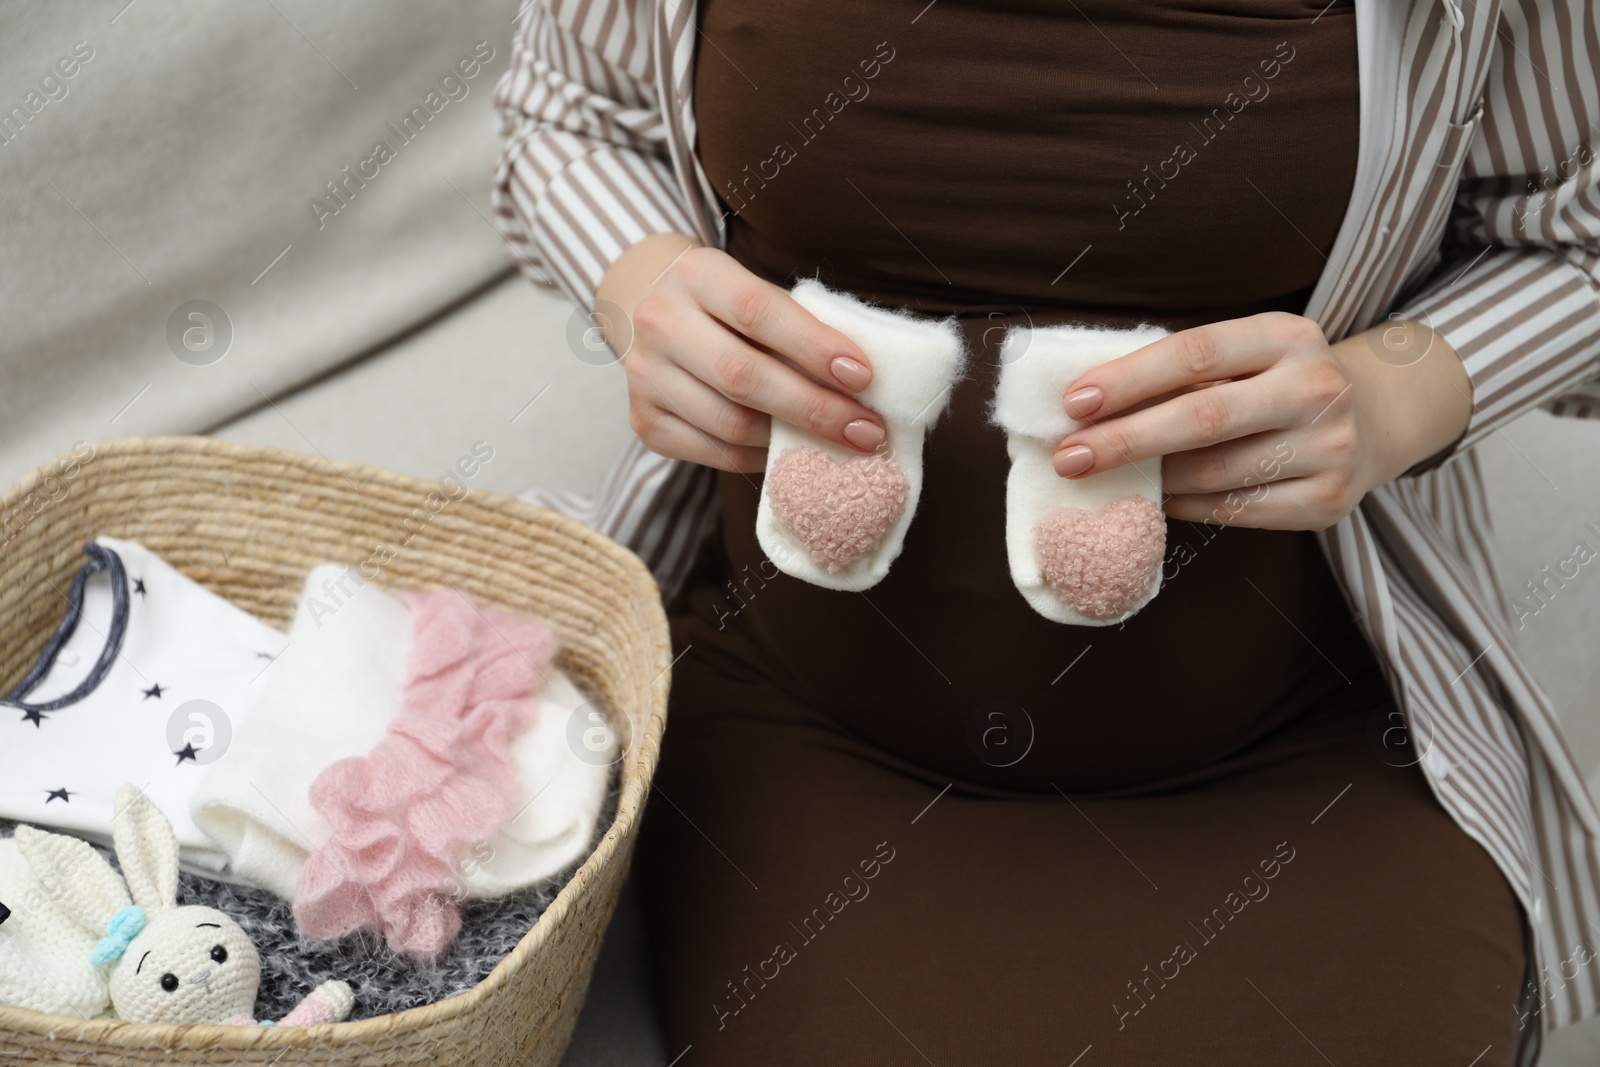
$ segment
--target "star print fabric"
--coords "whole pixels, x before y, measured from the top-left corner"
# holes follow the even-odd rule
[[[287,637],[194,582],[137,543],[103,536],[85,548],[86,561],[71,589],[62,586],[62,624],[29,677],[0,698],[0,817],[68,831],[109,843],[115,791],[123,781],[137,783],[172,821],[183,861],[194,869],[219,871],[227,856],[192,824],[190,798],[209,765],[221,756],[238,725],[251,713],[275,658],[286,649]]]

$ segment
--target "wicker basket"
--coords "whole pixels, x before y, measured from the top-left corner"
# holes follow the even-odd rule
[[[146,1064],[511,1065],[554,1065],[566,1049],[627,869],[665,724],[671,650],[658,589],[637,556],[572,520],[509,498],[474,490],[448,501],[440,483],[294,453],[196,438],[135,438],[96,444],[38,470],[0,500],[0,692],[13,686],[36,658],[58,621],[85,542],[103,534],[139,541],[191,578],[274,626],[286,628],[307,569],[320,562],[362,563],[395,548],[378,580],[399,589],[456,588],[480,602],[542,616],[565,641],[560,665],[611,717],[625,744],[618,809],[599,846],[517,947],[473,991],[435,1004],[369,1020],[302,1029],[162,1025],[75,1019],[0,1006],[0,1063],[94,1064],[115,1067]]]

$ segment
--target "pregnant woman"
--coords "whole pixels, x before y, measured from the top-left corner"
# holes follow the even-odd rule
[[[1306,308],[1342,279],[1341,227],[1360,204],[1364,137],[1359,18],[1379,15],[1347,0],[1196,0],[891,4],[703,0],[690,10],[599,3],[533,13],[500,104],[522,124],[501,174],[503,225],[529,270],[591,303],[628,376],[634,430],[656,454],[716,469],[716,521],[699,540],[683,463],[632,484],[679,483],[679,511],[657,509],[633,530],[642,550],[673,540],[697,553],[669,605],[675,653],[669,727],[639,856],[657,994],[671,1054],[693,1064],[1510,1064],[1524,1061],[1557,1007],[1564,970],[1541,958],[1546,892],[1593,900],[1592,842],[1566,854],[1555,890],[1529,884],[1482,827],[1440,801],[1447,786],[1514,808],[1516,787],[1439,753],[1460,728],[1397,704],[1437,648],[1392,640],[1330,565],[1326,530],[1349,530],[1361,501],[1450,457],[1476,426],[1475,377],[1445,331],[1405,316],[1330,342]],[[1172,335],[1086,373],[1057,399],[1087,426],[1058,443],[1055,474],[1072,480],[1163,455],[1167,547],[1161,595],[1118,626],[1063,626],[1034,613],[1012,582],[1005,551],[1007,440],[988,418],[1007,330],[1063,324],[1166,327]],[[882,417],[855,399],[874,372],[860,345],[812,317],[784,292],[801,278],[930,320],[956,315],[969,363],[925,444],[923,493],[903,549],[885,580],[864,593],[831,591],[782,574],[757,546],[756,515],[773,417],[870,455],[885,441]],[[1504,710],[1464,742],[1480,764],[1523,766],[1521,820],[1549,769]],[[1439,22],[1458,62],[1469,42],[1488,55],[1484,26]],[[1409,209],[1443,218],[1450,170]],[[681,191],[702,197],[719,219],[711,240]],[[1463,13],[1442,1],[1421,26]]]

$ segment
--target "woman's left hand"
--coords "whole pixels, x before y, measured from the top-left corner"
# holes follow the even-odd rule
[[[1330,345],[1315,321],[1292,313],[1269,312],[1176,332],[1086,373],[1068,389],[1064,401],[1068,414],[1090,424],[1062,439],[1055,452],[1055,470],[1064,477],[1082,478],[1142,459],[1162,455],[1166,514],[1177,519],[1276,529],[1323,529],[1353,511],[1365,494],[1452,444],[1466,427],[1472,408],[1471,383],[1458,357],[1440,335],[1419,323],[1391,322]]]

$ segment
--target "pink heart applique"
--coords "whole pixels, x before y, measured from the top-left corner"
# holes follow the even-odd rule
[[[1158,505],[1142,495],[1120,499],[1095,512],[1073,507],[1056,508],[1041,519],[1035,527],[1035,552],[1045,580],[1066,604],[1083,616],[1098,620],[1117,619],[1135,608],[1152,587],[1164,557],[1166,526],[1164,515]]]
[[[885,456],[855,457],[841,463],[816,447],[788,447],[775,459],[766,476],[766,490],[775,518],[799,540],[813,561],[830,575],[849,566],[874,550],[903,514],[910,488],[899,466]]]

